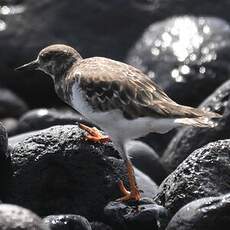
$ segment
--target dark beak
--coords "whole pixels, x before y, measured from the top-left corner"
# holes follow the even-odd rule
[[[38,68],[39,66],[39,64],[37,60],[35,60],[31,62],[23,65],[14,69],[17,71],[20,71],[23,70],[21,71],[26,70],[34,70]]]

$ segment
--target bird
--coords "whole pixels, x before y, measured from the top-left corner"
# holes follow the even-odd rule
[[[122,196],[119,200],[123,202],[132,201],[140,202],[141,194],[137,185],[134,173],[134,169],[127,151],[127,143],[132,140],[146,135],[151,132],[163,134],[175,128],[183,126],[204,127],[211,128],[215,126],[215,122],[211,119],[221,117],[221,115],[213,112],[178,104],[169,97],[156,83],[140,70],[132,66],[122,62],[103,57],[96,57],[82,58],[78,51],[68,45],[62,44],[54,44],[46,47],[40,51],[36,59],[15,69],[18,70],[41,70],[52,78],[54,82],[54,87],[58,97],[106,133],[109,136],[103,135],[96,127],[89,127],[83,124],[79,126],[87,131],[86,140],[97,142],[105,142],[111,140],[115,148],[120,154],[126,166],[130,191],[125,186],[123,181],[119,181],[119,185]]]

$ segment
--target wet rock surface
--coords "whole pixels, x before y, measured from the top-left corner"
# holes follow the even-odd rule
[[[166,0],[162,2],[160,2],[158,10],[159,16],[162,17],[166,15],[169,17],[176,15],[208,15],[215,16],[226,19],[226,20],[230,21],[230,18],[228,13],[227,13],[230,8],[230,4],[228,0],[223,0],[220,2],[218,2],[214,0],[206,0],[201,2],[198,0],[194,0],[190,1],[186,0]]]
[[[150,133],[146,136],[140,138],[139,140],[142,141],[148,145],[155,150],[158,155],[161,156],[162,156],[168,144],[175,135],[177,133],[177,129],[173,129],[167,133],[163,134],[154,133]]]
[[[27,112],[28,108],[25,102],[11,91],[5,88],[1,88],[0,86],[0,119],[2,118],[11,117],[16,118],[20,117],[23,113]]]
[[[176,136],[172,140],[168,146],[161,160],[162,163],[168,172],[172,172],[188,155],[198,148],[203,146],[208,143],[214,141],[230,138],[230,131],[228,127],[230,126],[230,103],[229,99],[230,93],[230,81],[227,81],[208,97],[200,106],[201,107],[223,115],[222,118],[215,121],[217,125],[215,128],[208,129],[206,128],[199,128],[187,127],[180,130]]]
[[[182,17],[174,17],[154,24],[149,27],[134,47],[128,54],[127,62],[141,69],[145,72],[163,88],[168,94],[173,99],[180,103],[187,105],[197,105],[203,101],[208,95],[222,83],[227,80],[230,72],[228,67],[229,63],[230,37],[230,27],[228,23],[218,18],[204,17],[191,17],[186,16]]]
[[[7,158],[8,154],[8,136],[5,128],[0,122],[0,179],[1,183],[0,190],[0,200],[3,199],[6,192],[6,186],[7,186],[9,182],[10,170],[9,159]]]
[[[52,126],[57,125],[75,124],[80,122],[89,125],[90,123],[86,121],[86,119],[82,117],[79,113],[66,110],[62,110],[52,109],[41,108],[41,109],[30,110],[30,111],[26,113],[19,119],[18,124],[9,134],[10,136],[31,131],[44,129]]]
[[[90,223],[91,225],[92,230],[111,230],[113,229],[109,226],[101,222],[92,222]]]
[[[229,215],[230,217],[230,195],[229,194],[217,197],[213,197],[203,198],[192,202],[188,204],[178,211],[172,219],[166,229],[167,230],[214,230],[218,229],[225,230],[229,229],[230,220]]]
[[[0,229],[5,230],[50,230],[49,228],[45,226],[41,219],[35,214],[29,210],[26,209],[15,205],[7,204],[0,204]]]
[[[126,181],[126,174],[123,162],[113,148],[111,144],[96,144],[85,141],[83,135],[86,133],[76,126],[67,125],[65,126],[55,126],[37,133],[16,144],[11,152],[11,164],[13,173],[6,200],[12,203],[18,204],[28,208],[43,216],[53,214],[66,213],[70,213],[82,215],[88,218],[102,218],[103,209],[105,204],[121,196],[117,182],[121,179]]]
[[[117,201],[111,202],[105,207],[104,212],[108,219],[106,220],[116,229],[141,229],[146,230],[150,229],[153,230],[164,225],[164,222],[167,217],[167,210],[163,207],[156,204],[150,199],[142,199],[138,204],[134,202],[135,203],[122,203]]]
[[[6,129],[9,136],[11,136],[14,132],[18,125],[18,120],[15,118],[3,118],[5,119],[0,119],[0,121],[4,126]]]
[[[141,171],[134,167],[134,171],[136,179],[137,184],[143,198],[144,197],[153,197],[157,194],[158,188],[157,184],[149,177]]]
[[[139,141],[132,141],[128,143],[127,147],[131,160],[135,167],[136,167],[147,175],[155,182],[158,184],[160,184],[167,174],[160,161],[160,159],[156,152],[150,147],[144,143],[143,143]]]
[[[6,156],[8,145],[8,136],[5,128],[2,124],[1,122],[0,125],[0,157],[3,157],[4,158],[5,154]]]
[[[87,219],[81,216],[77,215],[55,215],[51,216],[48,216],[43,219],[44,223],[52,230],[91,230],[91,226]]]
[[[176,170],[171,173],[162,183],[159,188],[159,192],[154,200],[160,205],[164,206],[168,209],[171,216],[175,214],[179,209],[190,202],[200,198],[211,196],[217,196],[225,194],[229,192],[230,186],[230,140],[221,140],[211,143],[195,151],[178,166]]]

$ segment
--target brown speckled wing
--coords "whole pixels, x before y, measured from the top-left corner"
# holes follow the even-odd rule
[[[195,117],[203,115],[203,111],[184,106],[180,106],[170,99],[158,86],[139,70],[123,63],[104,58],[95,57],[93,58],[85,59],[76,67],[78,74],[79,72],[78,79],[79,85],[85,93],[84,94],[85,98],[89,104],[93,107],[95,111],[106,111],[118,109],[122,110],[124,115],[128,119],[134,119],[140,117],[148,117],[146,116],[155,117]],[[69,80],[74,80],[75,76],[69,76]]]

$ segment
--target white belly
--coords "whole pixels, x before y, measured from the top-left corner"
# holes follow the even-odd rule
[[[120,139],[124,141],[124,142],[144,136],[150,132],[163,133],[167,132],[176,126],[173,119],[157,119],[150,117],[143,117],[131,120],[125,119],[122,114],[120,110],[115,110],[104,112],[95,112],[92,108],[87,102],[82,95],[82,93],[77,84],[73,87],[72,100],[72,105],[74,109],[75,109],[88,119],[107,133],[114,139]]]

